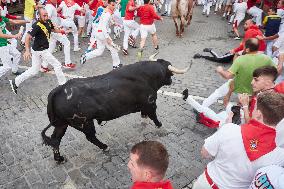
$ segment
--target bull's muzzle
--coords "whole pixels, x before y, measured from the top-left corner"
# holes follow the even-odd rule
[[[168,68],[173,74],[182,74],[186,73],[189,69],[189,67],[187,67],[183,69],[179,69],[171,65],[169,65]]]

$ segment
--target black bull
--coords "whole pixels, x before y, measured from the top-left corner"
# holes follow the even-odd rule
[[[82,132],[86,135],[87,140],[99,147],[100,149],[107,150],[108,146],[97,139],[96,132],[93,120],[96,119],[99,124],[103,121],[111,120],[130,113],[141,112],[142,118],[147,116],[154,122],[157,127],[161,127],[162,123],[157,119],[156,108],[157,91],[164,85],[169,85],[172,83],[171,76],[175,73],[184,73],[188,70],[179,70],[171,66],[170,62],[160,59],[157,60],[147,61],[137,63],[120,68],[103,75],[87,78],[78,78],[70,80],[67,83],[52,90],[48,96],[48,100],[47,111],[50,123],[42,132],[42,136],[44,143],[53,147],[54,155],[54,159],[59,162],[65,159],[59,154],[59,147],[61,140],[64,135],[68,125],[73,127]],[[52,125],[55,128],[50,138],[45,133]]]

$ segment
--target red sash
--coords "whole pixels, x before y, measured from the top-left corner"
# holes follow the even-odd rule
[[[173,188],[169,180],[165,181],[163,181],[154,183],[148,182],[135,182],[132,187],[131,189],[173,189]]]
[[[276,148],[275,138],[276,136],[276,130],[261,123],[253,119],[248,123],[241,126],[241,130],[242,138],[245,150],[250,161],[253,161],[270,152]]]

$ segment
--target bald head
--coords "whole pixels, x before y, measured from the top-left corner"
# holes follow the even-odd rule
[[[254,38],[249,38],[251,39],[246,40],[245,44],[245,48],[246,52],[257,52],[259,48],[259,43],[258,39]]]

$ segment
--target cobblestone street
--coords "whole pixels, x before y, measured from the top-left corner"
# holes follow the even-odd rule
[[[127,169],[127,165],[130,149],[134,144],[143,140],[158,140],[166,146],[170,155],[170,163],[166,177],[170,179],[176,189],[190,188],[190,184],[204,169],[206,161],[201,158],[200,152],[204,139],[216,130],[207,128],[195,122],[195,117],[190,106],[178,96],[159,93],[157,101],[157,113],[163,125],[160,129],[156,128],[152,122],[146,123],[141,123],[140,113],[132,114],[110,121],[102,126],[96,125],[98,139],[109,145],[110,149],[109,153],[105,153],[85,139],[85,135],[69,126],[61,144],[61,154],[67,158],[67,162],[58,166],[53,159],[53,153],[51,148],[43,145],[40,133],[49,123],[46,112],[47,98],[50,91],[58,85],[55,75],[41,73],[36,76],[25,81],[18,89],[18,95],[14,95],[10,88],[8,79],[15,77],[7,74],[0,79],[1,98],[0,109],[0,188],[69,188],[84,188],[107,189],[130,188],[132,183]],[[206,97],[225,81],[216,74],[215,69],[218,64],[200,59],[194,60],[191,56],[207,47],[213,47],[218,53],[226,52],[240,42],[227,37],[230,26],[218,15],[212,15],[208,18],[201,14],[201,7],[195,7],[192,23],[185,31],[183,38],[176,38],[174,24],[171,18],[165,17],[164,22],[156,21],[156,26],[160,44],[160,52],[157,57],[170,61],[175,67],[182,68],[191,65],[190,69],[185,75],[175,75],[171,86],[163,87],[161,91],[180,93],[187,87],[191,95]],[[109,72],[113,68],[110,53],[106,50],[102,56],[86,62],[83,66],[79,64],[80,56],[86,48],[88,39],[79,38],[83,50],[71,53],[71,60],[78,64],[75,71],[63,70],[66,74],[88,77]],[[120,57],[124,65],[135,63],[137,49],[129,49],[129,56],[125,57],[120,51]],[[145,60],[152,53],[153,49],[149,35],[144,55]],[[59,52],[54,54],[62,63],[64,59],[63,52]],[[22,62],[21,66],[31,66],[30,63]],[[118,44],[122,44],[123,33],[120,40],[114,42]],[[216,103],[214,110],[218,110],[222,107]],[[50,135],[53,129],[52,127],[46,134]]]

